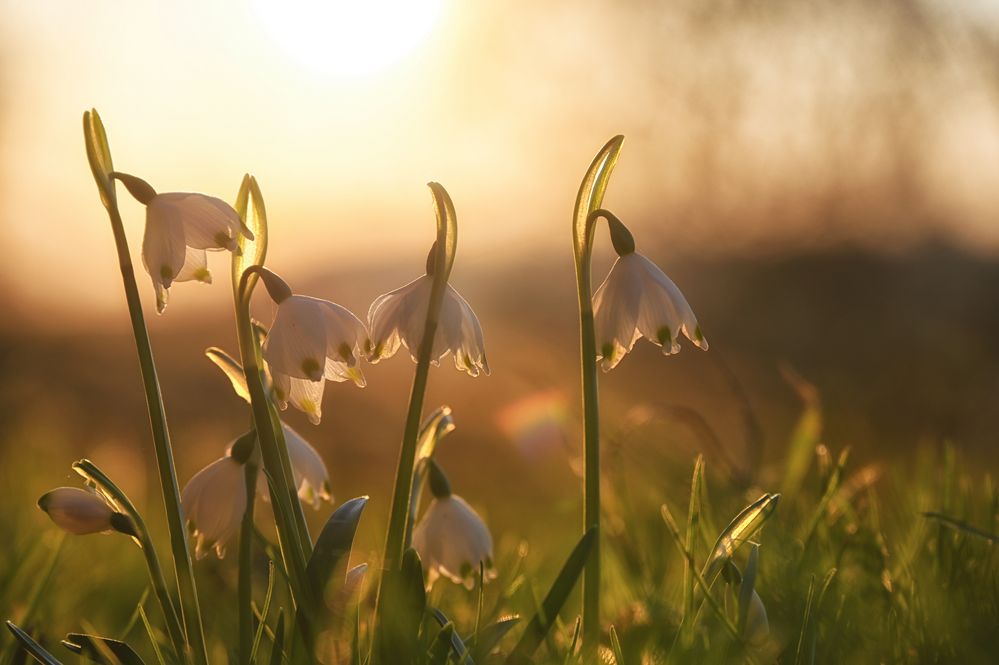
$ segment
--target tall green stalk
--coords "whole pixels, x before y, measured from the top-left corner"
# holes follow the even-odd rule
[[[598,380],[596,361],[597,354],[592,303],[591,265],[594,219],[590,214],[601,207],[611,173],[616,163],[624,136],[616,136],[609,141],[595,157],[581,183],[575,203],[573,217],[573,241],[580,320],[580,335],[582,398],[584,421],[584,507],[583,534],[595,527],[598,536],[584,570],[583,591],[583,651],[585,659],[592,660],[596,653],[600,636],[600,544],[599,537],[600,515],[600,458]]]
[[[146,327],[122,220],[118,208],[114,183],[110,176],[113,166],[104,127],[95,109],[84,113],[83,124],[88,159],[104,205],[108,212],[116,246],[134,338],[136,343],[150,422],[160,482],[167,518],[176,577],[187,637],[195,662],[207,665],[208,659],[196,587],[166,417],[151,347]]]
[[[433,262],[433,281],[423,336],[418,351],[417,362],[397,468],[378,597],[376,603],[376,631],[385,608],[385,573],[400,569],[404,552],[414,470],[424,399],[435,336],[444,295],[456,252],[457,236],[457,221],[453,204],[446,190],[439,183],[431,182],[429,186],[433,195],[437,230]]]

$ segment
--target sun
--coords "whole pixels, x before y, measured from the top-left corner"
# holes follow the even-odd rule
[[[425,41],[440,16],[443,0],[254,0],[261,21],[276,42],[302,64],[322,74],[345,78],[356,78],[375,73],[396,64]]]

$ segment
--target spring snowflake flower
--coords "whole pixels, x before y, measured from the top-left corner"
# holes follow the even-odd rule
[[[375,363],[396,353],[401,344],[409,350],[413,360],[417,361],[418,352],[425,328],[428,307],[434,278],[428,273],[400,288],[378,297],[369,308],[368,320],[371,337],[367,350],[368,361]],[[456,367],[474,377],[482,373],[488,375],[490,371],[484,350],[483,333],[478,319],[467,301],[451,286],[446,285],[431,357],[435,366],[447,353],[453,353]]]
[[[220,559],[224,556],[226,544],[239,528],[247,503],[243,464],[232,457],[227,456],[213,462],[195,474],[183,489],[181,499],[184,514],[192,526],[196,544],[196,557],[203,558],[212,547]]]
[[[423,517],[413,530],[412,543],[428,572],[428,588],[441,575],[470,589],[473,587],[481,564],[484,568],[484,578],[489,581],[497,576],[492,562],[493,544],[488,528],[478,514],[459,496],[452,494],[446,478],[436,464],[431,461],[430,474],[430,486],[434,497]]]
[[[636,341],[643,336],[661,347],[666,356],[680,351],[678,339],[681,333],[701,349],[708,350],[708,343],[701,332],[694,314],[682,293],[670,278],[647,257],[632,251],[619,256],[605,279],[593,296],[594,320],[598,356],[605,372],[614,368],[633,347]]]
[[[357,365],[357,360],[361,347],[367,340],[367,332],[363,323],[346,308],[328,301],[292,293],[289,287],[271,271],[261,270],[260,275],[269,293],[278,306],[276,315],[263,346],[263,355],[268,364],[273,383],[274,395],[281,409],[286,409],[289,402],[307,415],[313,424],[319,424],[321,419],[321,402],[326,380],[341,382],[351,380],[361,388],[365,385],[364,377]]]
[[[207,266],[206,250],[226,250],[239,252],[237,235],[253,240],[253,234],[242,222],[234,209],[227,203],[218,198],[196,193],[157,193],[149,184],[137,177],[122,173],[113,173],[114,177],[121,181],[135,198],[146,206],[146,220],[142,250],[143,263],[153,282],[157,299],[157,311],[161,313],[167,305],[169,289],[173,282],[196,281],[211,283],[212,278]]]
[[[104,532],[108,532],[114,529],[113,518],[117,514],[102,497],[93,492],[77,488],[61,487],[44,494],[38,501],[38,505],[51,519],[59,527],[72,534],[79,535]]]
[[[298,496],[301,501],[310,505],[315,509],[320,508],[322,501],[333,502],[332,491],[328,472],[324,462],[316,449],[292,428],[282,422],[282,427],[295,481]],[[264,474],[258,474],[257,494],[267,501],[269,497]],[[227,450],[227,455],[233,457],[234,441]]]

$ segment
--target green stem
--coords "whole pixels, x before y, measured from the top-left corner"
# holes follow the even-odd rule
[[[118,507],[124,511],[134,527],[133,539],[143,552],[152,585],[166,622],[168,634],[171,640],[178,663],[186,661],[188,652],[187,641],[173,602],[170,596],[155,549],[144,520],[129,498],[103,471],[89,460],[81,460],[73,464],[74,470],[89,481],[97,485]]]
[[[175,570],[187,633],[196,663],[207,664],[208,659],[195,581],[166,417],[151,346],[147,331],[122,220],[116,204],[112,204],[108,209],[124,285],[131,324],[137,348],[153,439],[159,477],[167,518]]]
[[[591,293],[589,256],[578,276],[578,288],[580,312],[581,367],[584,425],[584,530],[595,528],[598,535],[584,570],[583,587],[583,651],[590,658],[595,654],[600,635],[600,572],[601,566],[599,533],[600,521],[600,456],[598,378],[596,362],[596,348]]]
[[[252,544],[254,532],[254,510],[258,470],[257,465],[251,462],[244,465],[246,497],[247,501],[241,526],[239,549],[239,572],[238,585],[239,607],[239,665],[250,665],[254,634],[252,602]]]
[[[271,401],[265,390],[258,362],[257,344],[249,311],[250,292],[247,287],[252,271],[247,270],[241,279],[237,304],[237,328],[240,351],[262,458],[268,477],[278,534],[278,540],[296,604],[301,610],[298,614],[308,624],[313,614],[314,598],[306,577],[307,555],[303,545],[308,536],[300,533],[294,509],[300,508],[291,478],[290,465],[286,465],[287,450],[282,437],[279,441],[274,431],[280,432],[280,425],[273,420]],[[311,645],[311,633],[308,625],[302,625],[305,640]]]

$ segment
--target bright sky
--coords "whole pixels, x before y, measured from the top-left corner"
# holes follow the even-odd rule
[[[568,252],[568,218],[578,180],[595,150],[614,133],[627,134],[626,149],[608,200],[618,213],[683,251],[772,246],[776,239],[828,237],[810,210],[827,198],[859,219],[857,229],[832,229],[832,235],[858,233],[891,244],[914,223],[895,204],[916,199],[925,218],[938,218],[971,248],[998,248],[999,121],[993,72],[963,19],[943,11],[914,29],[882,9],[856,23],[840,20],[838,3],[817,3],[806,17],[791,4],[774,17],[712,15],[684,2],[667,11],[658,2],[430,2],[417,13],[383,9],[374,20],[360,9],[372,3],[345,3],[347,13],[308,14],[307,2],[102,1],[89,3],[3,0],[0,13],[0,238],[7,258],[0,266],[0,297],[33,300],[46,312],[75,307],[99,312],[121,307],[112,239],[85,162],[80,125],[83,110],[96,106],[108,129],[116,167],[147,179],[160,191],[201,191],[232,200],[244,171],[258,176],[273,223],[271,265],[293,278],[317,269],[369,262],[376,253],[420,267],[433,230],[427,180],[440,180],[453,196],[462,222],[459,267],[505,259],[502,248],[542,247]],[[128,201],[123,209],[137,266],[142,230],[142,209]],[[947,30],[934,54],[915,49],[925,31]],[[202,302],[210,296],[190,286],[184,298]],[[348,46],[349,63],[332,45]]]

